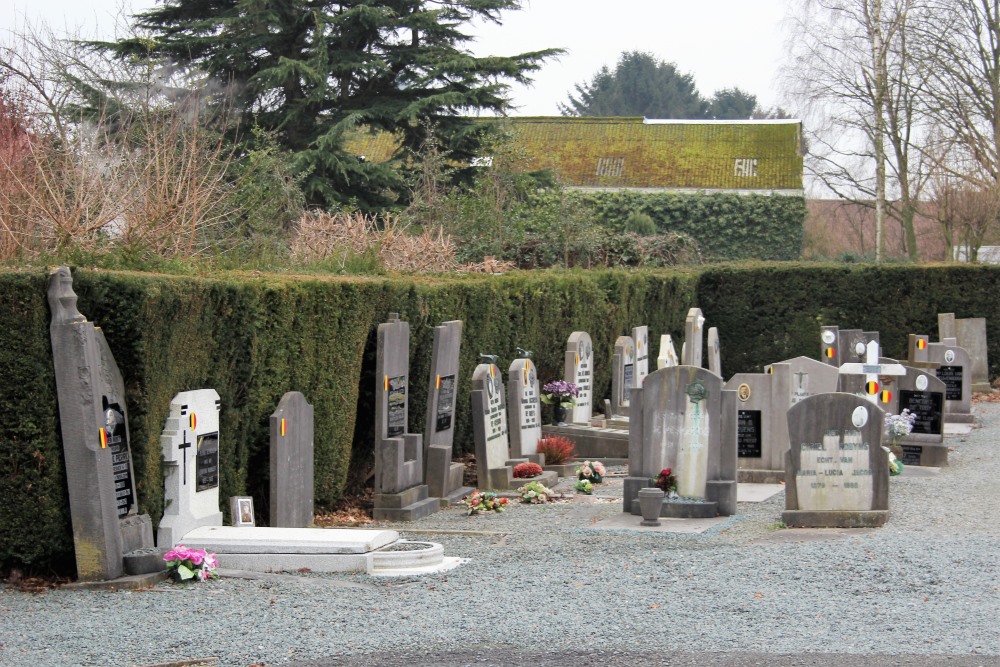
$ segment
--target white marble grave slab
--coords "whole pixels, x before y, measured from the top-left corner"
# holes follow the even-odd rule
[[[398,531],[390,530],[254,527],[209,526],[194,529],[183,536],[182,543],[189,548],[207,549],[221,555],[228,554],[364,554],[391,544],[399,539]]]

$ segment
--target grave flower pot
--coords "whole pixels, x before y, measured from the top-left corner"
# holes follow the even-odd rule
[[[662,489],[652,487],[640,489],[638,495],[641,513],[643,520],[639,525],[646,526],[660,526],[659,517],[664,497],[664,493]]]
[[[561,426],[566,426],[565,420],[569,409],[558,403],[553,404],[554,421],[554,425]]]

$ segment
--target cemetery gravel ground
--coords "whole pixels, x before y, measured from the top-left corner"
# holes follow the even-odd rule
[[[951,466],[934,475],[891,479],[891,521],[880,530],[806,531],[779,528],[783,493],[761,503],[739,503],[739,514],[701,535],[595,530],[594,522],[620,514],[620,499],[582,499],[545,506],[514,505],[504,514],[470,517],[457,507],[396,528],[409,538],[443,543],[446,555],[469,558],[469,562],[447,573],[420,577],[378,578],[362,575],[284,575],[254,579],[228,578],[202,585],[175,586],[167,582],[147,591],[112,593],[55,590],[33,595],[0,585],[0,665],[7,667],[93,665],[113,667],[217,656],[219,666],[282,665],[593,665],[695,664],[718,665],[1000,665],[1000,581],[997,577],[1000,522],[1000,404],[982,402],[974,407],[980,426],[969,435],[949,438]],[[406,531],[479,531],[471,535]]]

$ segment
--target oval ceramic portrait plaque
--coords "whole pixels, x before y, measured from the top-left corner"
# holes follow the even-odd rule
[[[826,344],[830,345],[834,342],[836,338],[834,332],[830,330],[824,330],[822,333],[822,341]]]
[[[867,349],[865,343],[859,341],[855,345],[855,353],[860,356],[865,354]]]
[[[750,398],[751,394],[751,388],[747,383],[743,383],[738,386],[737,390],[737,394],[740,401],[745,402]]]
[[[950,364],[954,362],[955,358],[955,351],[950,349],[945,351],[944,358],[945,362]]]
[[[915,387],[916,385],[917,390],[922,391],[926,391],[928,384],[928,380],[926,375],[921,375],[916,378]]]
[[[857,429],[865,426],[868,420],[868,410],[863,406],[859,406],[852,412],[852,422]]]

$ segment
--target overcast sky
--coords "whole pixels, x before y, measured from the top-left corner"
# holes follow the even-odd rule
[[[471,46],[476,55],[507,55],[552,47],[564,48],[568,52],[560,60],[547,63],[537,75],[531,88],[518,87],[512,92],[518,115],[556,115],[576,84],[589,81],[602,65],[614,66],[620,53],[627,50],[648,51],[663,60],[676,63],[680,71],[693,74],[701,94],[707,97],[720,88],[737,87],[756,95],[764,107],[780,103],[776,79],[783,52],[782,24],[788,0],[525,0],[523,11],[504,14],[503,25],[477,27],[478,41]],[[86,33],[110,37],[117,17],[123,16],[120,6],[137,11],[155,6],[151,0],[13,0],[0,0],[0,29],[21,26],[26,19],[34,23],[43,22],[55,30],[81,29]]]

